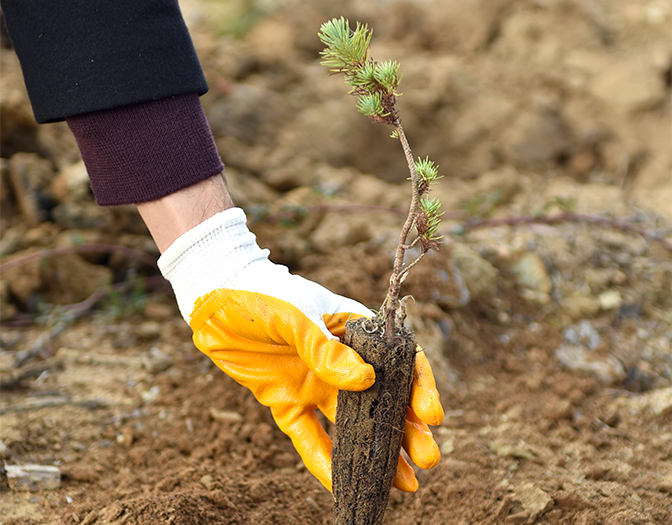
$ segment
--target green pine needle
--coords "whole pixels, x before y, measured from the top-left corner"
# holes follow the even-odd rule
[[[415,163],[416,170],[418,174],[419,182],[423,182],[427,184],[435,184],[438,180],[442,178],[438,173],[439,166],[437,165],[427,157],[424,160],[418,157],[418,162]]]
[[[375,67],[374,75],[379,84],[383,86],[388,92],[396,95],[396,91],[399,81],[399,74],[400,64],[395,61],[386,61],[381,63],[377,63]]]
[[[360,96],[357,105],[357,109],[366,116],[373,117],[379,116],[380,118],[389,115],[385,111],[382,104],[382,95],[378,92],[370,94],[364,94]]]
[[[370,93],[375,91],[377,81],[376,78],[376,67],[374,61],[369,61],[359,67],[346,77],[346,82],[354,88],[351,93],[355,91],[357,88],[362,89]]]
[[[322,64],[339,72],[343,71],[348,72],[367,62],[369,46],[372,36],[372,32],[366,24],[362,25],[358,22],[354,31],[350,27],[349,22],[342,16],[340,19],[333,19],[322,24],[318,35],[320,39],[327,47],[319,53],[324,57]]]
[[[436,236],[441,223],[441,217],[444,213],[440,211],[441,204],[438,199],[432,199],[425,197],[419,200],[420,210],[426,215],[426,226],[422,236],[425,239],[429,241],[436,241],[442,238],[442,236]]]

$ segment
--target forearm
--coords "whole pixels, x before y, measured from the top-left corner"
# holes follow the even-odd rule
[[[153,201],[136,204],[137,208],[159,249],[162,253],[180,236],[217,213],[233,207],[234,203],[227,190],[223,176],[219,174]]]

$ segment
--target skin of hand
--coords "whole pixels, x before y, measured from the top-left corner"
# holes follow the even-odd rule
[[[148,228],[161,254],[179,237],[199,224],[217,213],[233,207],[234,203],[226,187],[224,177],[219,174],[154,201],[136,204],[137,209]]]
[[[262,312],[268,317],[268,299],[258,301],[259,297],[249,297],[233,309],[219,308],[223,298],[213,296],[200,298],[190,320],[196,345],[210,357],[217,366],[237,381],[250,389],[261,403],[269,407],[281,430],[288,434],[309,470],[331,491],[331,440],[319,423],[314,411],[319,408],[332,422],[335,418],[337,389],[364,390],[374,382],[374,371],[351,349],[334,341],[332,350],[317,356],[325,341],[315,342],[315,331],[307,325],[303,327],[300,314],[284,325],[298,327],[295,333],[284,339],[313,337],[313,341],[305,345],[300,353],[295,343],[272,345],[258,352],[249,352],[244,356],[236,349],[242,339],[248,340],[242,347],[256,350],[271,340],[276,343],[284,338],[276,333],[259,335],[259,323],[252,327],[230,317],[232,311],[237,315],[245,311],[250,319]],[[155,201],[136,205],[162,254],[179,237],[215,214],[234,206],[222,176],[218,175]],[[407,413],[403,446],[412,461],[422,468],[431,468],[440,460],[440,453],[428,426],[441,424],[443,413],[431,369],[422,351],[417,354],[410,404]],[[417,490],[418,484],[411,466],[400,456],[394,484],[399,489],[410,492]],[[323,317],[328,330],[336,337],[343,336],[346,320],[354,316],[342,313]],[[266,322],[267,326],[281,326],[292,305],[282,305],[276,309],[277,321]],[[231,333],[232,325],[237,325],[239,333]],[[226,290],[216,290],[213,294],[226,293]],[[235,296],[238,301],[242,296],[238,291]]]

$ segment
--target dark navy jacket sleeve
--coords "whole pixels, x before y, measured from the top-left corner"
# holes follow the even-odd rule
[[[2,0],[2,7],[9,35],[20,61],[36,121],[40,123],[59,121],[68,117],[191,93],[204,94],[208,88],[190,36],[176,0]]]

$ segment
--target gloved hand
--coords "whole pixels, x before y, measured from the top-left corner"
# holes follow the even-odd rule
[[[331,421],[335,420],[338,389],[364,391],[376,381],[374,371],[355,351],[339,342],[348,319],[372,315],[371,311],[359,303],[332,293],[318,284],[289,273],[288,269],[268,260],[269,252],[258,247],[255,237],[247,228],[245,215],[240,208],[231,208],[210,218],[177,239],[159,259],[159,267],[174,289],[180,311],[194,331],[194,343],[221,369],[239,383],[251,390],[259,402],[269,407],[278,427],[289,436],[309,471],[331,491],[331,441],[314,414],[317,408]],[[403,446],[413,461],[422,468],[431,468],[440,460],[440,454],[428,426],[441,424],[443,414],[431,369],[424,353],[417,355],[410,405],[408,409]],[[417,481],[410,465],[400,456],[395,483],[396,488],[411,492],[417,489]]]

